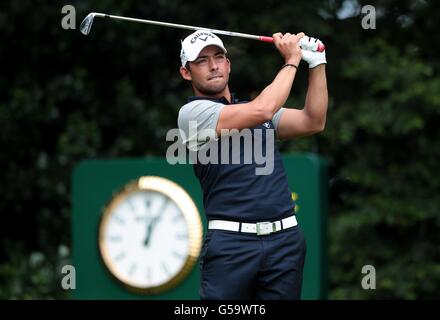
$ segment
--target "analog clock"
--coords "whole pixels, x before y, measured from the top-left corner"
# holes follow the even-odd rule
[[[146,176],[128,184],[119,193],[114,196],[104,210],[99,227],[99,250],[104,264],[113,276],[129,288],[147,294],[161,293],[175,286],[186,277],[194,265],[199,255],[202,242],[202,225],[199,213],[196,206],[186,191],[175,183],[165,178],[150,176]]]

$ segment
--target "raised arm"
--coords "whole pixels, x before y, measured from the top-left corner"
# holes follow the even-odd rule
[[[248,103],[227,105],[221,111],[217,125],[216,132],[220,135],[222,129],[237,129],[250,128],[263,123],[272,119],[274,115],[285,103],[290,93],[297,70],[295,67],[287,66],[279,72],[271,84],[266,87],[254,100]],[[305,35],[302,33],[295,35],[277,33],[273,35],[274,41],[276,47],[284,58],[286,64],[291,64],[298,66],[302,56],[298,41]]]
[[[285,108],[278,123],[277,134],[280,139],[289,139],[297,137],[310,135],[324,130],[328,104],[328,93],[325,66],[327,62],[325,52],[319,52],[303,51],[303,58],[309,65],[309,80],[307,93],[304,107],[302,110]],[[317,40],[309,38],[311,43]]]

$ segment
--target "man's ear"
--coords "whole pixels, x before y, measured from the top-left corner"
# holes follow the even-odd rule
[[[231,64],[230,59],[227,58],[227,59],[229,66],[229,74],[231,71]]]
[[[191,72],[186,68],[182,66],[181,65],[179,72],[180,70],[180,73],[183,79],[188,80],[186,81],[191,81],[192,79]]]

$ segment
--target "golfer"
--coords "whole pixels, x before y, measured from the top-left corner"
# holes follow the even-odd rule
[[[252,161],[233,162],[223,161],[208,163],[196,161],[193,171],[199,180],[203,193],[204,210],[209,223],[200,258],[201,277],[200,290],[200,299],[300,299],[306,250],[305,240],[297,221],[286,175],[276,143],[277,139],[291,139],[321,132],[325,127],[328,98],[325,69],[326,59],[325,52],[312,51],[322,42],[303,34],[277,33],[273,35],[273,41],[283,60],[273,81],[252,101],[239,101],[237,95],[231,93],[228,83],[230,73],[233,67],[221,39],[207,31],[197,30],[182,41],[180,75],[192,85],[194,94],[179,111],[178,122],[179,129],[185,133],[184,142],[190,151],[197,153],[216,144],[219,153],[234,152],[231,144],[221,143],[239,132],[250,132],[252,137],[259,137],[251,145],[262,144],[265,151],[271,143],[273,170],[268,174],[257,174],[255,170],[262,166],[252,156]],[[307,95],[302,109],[284,107],[302,59],[308,64],[309,76]],[[245,140],[240,146],[238,158],[242,160],[249,149]],[[247,66],[255,76],[259,76],[259,68],[257,64]],[[269,139],[274,132],[276,139]]]

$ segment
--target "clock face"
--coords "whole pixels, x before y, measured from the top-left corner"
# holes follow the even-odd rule
[[[152,290],[167,286],[182,274],[198,256],[199,250],[194,257],[194,244],[201,241],[201,232],[194,233],[194,229],[191,225],[192,215],[197,215],[199,221],[198,212],[190,212],[182,205],[180,197],[172,197],[172,190],[168,190],[166,194],[160,190],[141,188],[136,187],[116,197],[105,213],[100,228],[100,249],[104,262],[114,276],[125,284],[136,289]]]

